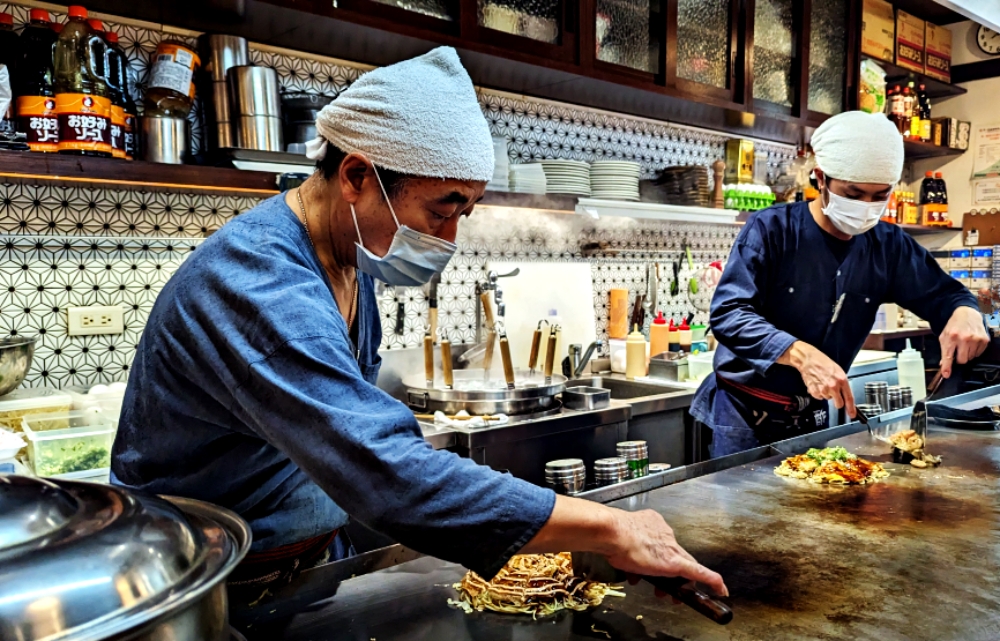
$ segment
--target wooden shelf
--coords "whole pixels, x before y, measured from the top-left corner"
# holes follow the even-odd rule
[[[935,0],[893,0],[893,4],[896,9],[900,9],[917,17],[930,22],[936,25],[945,25],[963,21],[969,19],[961,14],[948,8]]]
[[[911,235],[915,236],[955,232],[960,232],[962,228],[960,227],[946,227],[910,224],[900,224],[899,227]]]
[[[83,183],[127,188],[135,187],[204,193],[266,195],[277,194],[276,175],[272,173],[195,165],[172,165],[139,161],[128,162],[116,159],[23,152],[0,151],[0,177],[20,180]]]
[[[864,58],[871,60],[880,66],[886,73],[887,87],[897,84],[905,85],[908,81],[913,81],[915,85],[924,84],[929,98],[933,101],[965,94],[968,90],[963,87],[935,79],[922,73],[912,71],[891,63],[869,56],[864,56]]]
[[[553,194],[531,194],[495,191],[487,191],[479,204],[485,206],[519,208],[544,210],[568,213],[575,213],[577,202],[577,196]]]
[[[952,148],[914,140],[904,140],[905,160],[909,161],[929,158],[953,156],[961,155],[965,151]]]

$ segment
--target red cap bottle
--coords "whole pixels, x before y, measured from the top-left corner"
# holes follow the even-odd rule
[[[683,321],[682,319],[680,326],[677,328],[681,331],[685,331],[690,330],[690,327],[687,322],[685,318]]]
[[[110,44],[115,44],[119,42],[119,35],[115,32],[105,32],[105,38]]]
[[[38,22],[51,23],[51,16],[47,10],[34,8],[30,10],[29,15],[30,21],[34,22]]]
[[[95,19],[88,19],[87,22],[91,29],[99,34],[103,34],[105,32],[103,23],[99,20]]]
[[[658,310],[656,319],[654,319],[653,323],[659,325],[663,325],[667,324],[667,320],[664,318],[662,310]]]
[[[76,5],[68,7],[67,13],[70,18],[81,19],[86,19],[88,14],[86,8]]]
[[[14,22],[11,14],[4,12],[0,12],[0,25],[13,26]]]

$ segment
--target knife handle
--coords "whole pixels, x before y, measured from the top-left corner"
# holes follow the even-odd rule
[[[490,329],[487,334],[483,366],[488,376],[488,374],[492,367],[493,358],[497,333],[494,329]]]
[[[674,597],[703,615],[721,625],[727,625],[733,618],[733,612],[726,604],[714,598],[702,590],[693,582],[681,577],[663,577],[643,576],[642,579],[650,583],[658,590]]]
[[[544,376],[548,379],[552,378],[557,341],[557,332],[559,331],[559,327],[554,325],[550,329],[550,333],[548,337],[546,352],[546,356],[544,364]]]
[[[515,389],[515,380],[510,348],[508,339],[506,335],[502,335],[499,341],[502,363],[506,382],[508,389]]]
[[[429,387],[433,387],[434,375],[434,364],[433,341],[432,335],[428,333],[424,337],[423,341],[424,353],[425,376],[428,386]]]
[[[440,342],[442,365],[444,384],[446,389],[452,389],[454,381],[453,376],[451,346],[450,342],[447,338],[443,338]]]
[[[486,327],[491,329],[494,327],[495,323],[494,315],[492,305],[488,291],[485,291],[480,294],[480,298],[483,308]]]
[[[541,342],[542,332],[540,328],[534,330],[532,339],[528,365],[529,370],[533,371],[536,369]]]
[[[432,340],[436,340],[438,323],[438,310],[436,306],[429,308],[429,316],[428,320],[429,324],[429,332],[432,338]]]

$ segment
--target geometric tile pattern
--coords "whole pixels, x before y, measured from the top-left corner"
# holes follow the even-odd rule
[[[256,198],[28,184],[12,181],[0,183],[0,334],[37,335],[36,361],[25,384],[63,386],[124,380],[145,321],[160,288],[205,235],[260,201]],[[439,291],[439,322],[454,341],[475,341],[475,282],[483,278],[490,260],[575,261],[590,263],[593,272],[595,320],[599,336],[606,338],[608,290],[618,286],[645,293],[646,265],[653,260],[662,263],[661,306],[665,314],[678,318],[693,310],[702,321],[712,292],[669,297],[670,261],[679,257],[683,240],[691,242],[697,274],[709,261],[725,260],[738,230],[736,226],[673,223],[604,218],[596,221],[573,215],[482,207],[459,227],[459,250],[445,271]],[[726,136],[708,131],[478,88],[481,107],[494,135],[507,138],[511,163],[548,158],[584,159],[621,158],[641,162],[645,176],[664,166],[680,164],[708,165],[723,154]],[[364,65],[251,44],[251,62],[276,68],[283,91],[335,96],[371,67]],[[385,349],[419,346],[426,322],[427,300],[422,288],[384,288],[379,294]],[[127,50],[138,104],[148,78],[150,59],[158,42],[168,36],[194,44],[195,33],[100,14]],[[125,334],[105,337],[68,337],[65,332],[65,307],[91,304],[117,304],[125,307]],[[786,145],[758,143],[756,148],[767,153],[773,172],[792,159],[795,149]],[[17,25],[28,20],[27,6],[0,3],[0,9],[13,13]],[[199,150],[202,130],[198,108],[191,113],[194,150]],[[394,334],[397,299],[403,302],[404,332]],[[585,246],[601,246],[599,253],[583,253]],[[680,282],[686,283],[689,275],[685,260]]]

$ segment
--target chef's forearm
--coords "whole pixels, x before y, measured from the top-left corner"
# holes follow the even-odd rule
[[[802,341],[795,341],[775,362],[779,364],[790,366],[796,369],[800,369],[805,360],[809,350],[815,350],[816,348]]]
[[[618,539],[619,517],[620,511],[594,502],[560,495],[556,497],[555,505],[547,522],[520,552],[524,554],[539,553],[554,553],[566,551],[593,552],[609,556],[618,552],[616,545]]]

